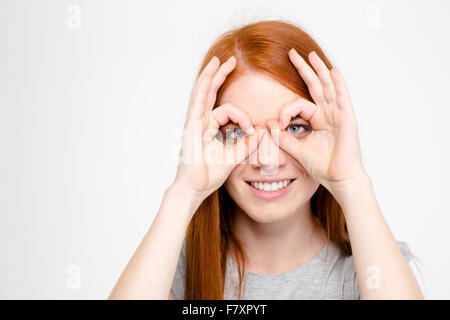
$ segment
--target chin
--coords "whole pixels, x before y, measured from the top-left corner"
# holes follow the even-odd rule
[[[284,220],[292,215],[297,211],[293,208],[282,207],[279,205],[265,205],[264,207],[254,206],[249,206],[242,208],[246,215],[255,222],[263,224],[274,223]]]

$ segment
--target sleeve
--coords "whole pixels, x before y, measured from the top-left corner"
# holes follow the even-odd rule
[[[176,271],[172,285],[171,290],[172,295],[173,295],[175,300],[184,300],[185,283],[186,263],[186,256],[185,254],[186,250],[186,246],[185,241],[184,239],[177,266]]]
[[[405,260],[410,268],[411,269],[410,263],[412,258],[412,254],[409,246],[406,242],[402,241],[397,241],[397,243],[405,259]],[[353,277],[354,297],[356,299],[360,299],[360,293],[355,270],[353,266]]]

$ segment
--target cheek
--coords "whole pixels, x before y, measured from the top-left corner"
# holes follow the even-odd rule
[[[305,175],[304,179],[301,184],[300,183],[298,187],[299,189],[298,194],[302,194],[303,201],[306,201],[310,199],[314,194],[317,190],[320,185],[320,183],[316,181],[311,177],[309,175]]]
[[[303,206],[309,202],[318,189],[321,184],[315,180],[304,170],[302,170],[301,177],[296,186],[293,193],[296,195],[292,201],[292,205],[297,208]]]
[[[243,165],[237,165],[231,172],[227,179],[224,183],[225,188],[233,199],[241,194],[242,194],[242,188],[246,186],[244,181],[241,177],[240,173],[244,170]]]

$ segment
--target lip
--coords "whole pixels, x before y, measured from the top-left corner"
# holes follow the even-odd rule
[[[259,198],[262,199],[270,200],[277,199],[283,196],[287,193],[288,193],[291,188],[292,190],[292,186],[297,180],[295,177],[288,186],[280,190],[267,192],[259,190],[255,188],[249,183],[247,182],[253,182],[251,181],[247,181],[245,182],[246,184],[250,189],[253,194],[254,195]],[[266,183],[283,180],[288,180],[286,179],[272,179],[270,180],[257,180],[260,182],[268,182]]]
[[[288,177],[284,178],[273,178],[271,179],[263,178],[255,180],[244,180],[247,182],[258,182],[269,183],[282,181],[287,180],[294,180],[297,178],[291,178]]]

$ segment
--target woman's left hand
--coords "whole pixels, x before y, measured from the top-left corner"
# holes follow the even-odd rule
[[[307,172],[316,180],[333,193],[333,191],[357,178],[366,177],[362,162],[358,134],[357,123],[353,108],[344,79],[338,70],[332,67],[331,72],[325,64],[313,50],[308,57],[314,71],[295,50],[291,49],[289,53],[289,57],[308,87],[311,96],[315,103],[302,98],[289,103],[280,109],[278,121],[271,119],[266,122],[272,134],[279,146],[300,162]],[[298,115],[311,124],[311,131],[306,136],[298,137],[286,131],[292,118]],[[279,135],[273,135],[274,129],[279,129]]]

